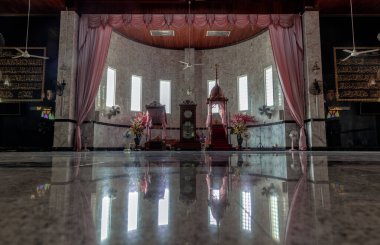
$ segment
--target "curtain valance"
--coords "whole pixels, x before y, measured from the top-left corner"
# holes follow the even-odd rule
[[[118,28],[124,25],[130,25],[137,28],[144,27],[146,26],[153,29],[168,28],[181,28],[191,23],[196,28],[200,28],[207,25],[211,27],[222,28],[234,26],[238,28],[244,28],[248,26],[263,28],[265,28],[271,25],[287,28],[293,26],[294,20],[297,15],[293,14],[272,14],[268,15],[252,14],[171,14],[125,14],[123,15],[92,14],[81,16],[88,20],[88,27],[95,28],[108,25],[114,28]]]

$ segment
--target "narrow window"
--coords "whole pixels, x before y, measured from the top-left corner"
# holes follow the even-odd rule
[[[212,89],[215,85],[215,80],[208,80],[208,93],[207,97],[209,97]],[[219,107],[218,105],[214,105],[212,109],[212,113],[218,113],[219,111]]]
[[[109,196],[104,196],[102,200],[101,215],[101,241],[102,241],[108,238],[108,234],[110,222],[110,220],[111,214],[110,216],[111,208],[111,200]]]
[[[283,95],[281,85],[279,80],[278,85],[278,106],[283,106]]]
[[[242,229],[247,231],[251,231],[251,207],[252,209],[251,200],[251,193],[249,192],[243,191],[242,194],[242,203],[243,209],[241,210],[242,214],[241,216]]]
[[[99,87],[97,96],[96,101],[96,110],[99,110],[104,109],[105,105],[106,97],[106,91],[107,87],[106,84],[102,83]]]
[[[212,226],[216,226],[217,224],[217,222],[212,213],[211,207],[209,207],[209,225]],[[220,199],[220,190],[218,189],[212,189],[212,194],[211,192],[212,196],[211,199],[215,201],[216,201]]]
[[[281,241],[280,240],[279,229],[279,223],[278,204],[278,200],[277,196],[270,196],[270,210],[271,228],[272,238],[277,242]]]
[[[110,67],[108,67],[107,70],[107,77],[106,96],[106,107],[111,107],[115,105],[115,99],[116,81],[116,70]]]
[[[96,110],[100,110],[102,106],[101,95],[102,88],[102,84],[100,84],[97,95],[96,100]]]
[[[243,76],[239,76],[238,79],[238,93],[239,107],[239,111],[247,111],[248,109],[248,85],[247,76],[245,75]]]
[[[274,101],[273,82],[273,77],[272,66],[270,66],[264,69],[266,70],[264,71],[265,75],[265,105],[268,106],[272,106],[274,105]]]
[[[158,209],[158,226],[167,225],[168,225],[169,217],[169,190],[170,189],[166,188],[164,194],[164,198],[159,200]]]
[[[160,80],[160,103],[165,106],[166,113],[170,114],[171,112],[171,81],[165,80]]]
[[[139,76],[132,75],[131,84],[131,111],[141,111],[141,101],[142,83],[142,78]]]
[[[128,197],[128,231],[132,231],[137,229],[138,219],[138,215],[139,197],[139,193],[135,191],[136,192],[129,192]]]
[[[210,226],[215,226],[217,225],[217,221],[216,220],[213,216],[212,214],[211,207],[207,208],[209,209],[209,222]]]

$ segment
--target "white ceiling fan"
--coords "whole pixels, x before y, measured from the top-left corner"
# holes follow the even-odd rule
[[[27,23],[26,36],[25,51],[22,50],[18,48],[14,48],[19,52],[19,55],[12,57],[13,59],[22,58],[34,58],[45,59],[45,60],[49,59],[49,57],[43,56],[41,56],[29,54],[28,49],[28,43],[29,29],[30,13],[30,9],[31,5],[30,0],[28,2],[28,8]]]
[[[185,65],[183,69],[183,70],[193,67],[191,66],[195,66],[204,65],[200,63],[198,64],[191,64],[190,62],[180,61],[178,62]]]
[[[380,50],[378,49],[373,49],[369,50],[359,51],[356,50],[355,39],[354,28],[353,15],[352,0],[350,0],[351,16],[351,22],[352,32],[353,44],[353,48],[352,50],[344,49],[343,51],[350,54],[345,58],[341,60],[344,61],[345,61],[352,57],[356,57],[363,54],[376,52]]]
[[[192,64],[189,62],[184,61],[180,61],[178,62],[184,65],[185,65],[183,69],[184,70],[192,67],[193,66],[199,66],[204,64]],[[188,47],[190,50],[190,41],[191,43],[190,36],[190,29],[191,27],[189,22],[188,25]],[[189,0],[188,3],[189,7],[188,8],[188,16],[190,16],[190,14],[191,10],[190,12],[191,1]]]

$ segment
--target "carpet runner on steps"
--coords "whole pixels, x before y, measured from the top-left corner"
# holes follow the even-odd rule
[[[231,145],[229,144],[228,143],[228,139],[224,129],[223,125],[213,125],[212,128],[212,135],[211,139],[210,150],[231,150],[233,149]]]

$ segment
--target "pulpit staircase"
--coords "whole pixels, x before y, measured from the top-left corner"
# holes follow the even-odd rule
[[[227,151],[231,150],[233,149],[231,145],[229,144],[228,143],[228,139],[223,125],[212,125],[211,143],[209,147],[210,150]]]

